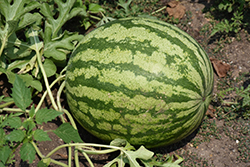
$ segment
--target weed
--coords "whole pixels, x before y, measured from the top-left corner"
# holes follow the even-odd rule
[[[232,33],[236,34],[244,27],[248,26],[248,24],[246,20],[244,19],[246,16],[249,9],[248,4],[247,6],[248,2],[245,0],[225,0],[221,1],[216,1],[214,5],[216,7],[211,8],[210,12],[215,13],[218,11],[220,12],[220,16],[224,11],[225,16],[229,16],[229,19],[226,18],[228,17],[221,17],[225,19],[223,19],[219,22],[215,24],[210,36],[212,36],[219,32],[223,34],[227,34]]]

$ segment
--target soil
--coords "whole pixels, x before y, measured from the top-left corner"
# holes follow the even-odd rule
[[[197,130],[184,140],[173,145],[162,148],[153,149],[154,153],[167,154],[176,154],[181,155],[184,159],[182,166],[205,166],[228,167],[250,167],[249,152],[247,153],[248,161],[243,161],[239,159],[240,153],[238,147],[239,141],[234,139],[227,134],[228,131],[224,130],[227,125],[225,121],[217,119],[215,112],[215,117],[205,117],[210,122],[215,121],[215,122],[220,138],[214,136],[210,136],[208,141],[204,136],[199,134]],[[236,40],[236,38],[231,38],[231,43],[224,43],[224,47],[219,50],[221,57],[217,57],[213,54],[209,54],[214,49],[218,46],[215,39],[208,41],[206,46],[203,46],[208,52],[209,57],[219,59],[230,65],[231,69],[229,73],[234,79],[245,73],[250,73],[250,44],[247,38],[246,33],[242,31],[240,34],[241,40]],[[210,5],[210,1],[206,0],[189,0],[180,2],[185,8],[193,14],[190,22],[188,22],[189,27],[184,29],[201,44],[208,40],[205,36],[200,33],[200,31],[204,25],[209,23],[209,19],[205,18],[205,14],[201,11]],[[48,133],[52,141],[42,142],[36,142],[43,155],[47,154],[53,149],[63,144],[63,141],[53,133]],[[95,166],[102,166],[113,158],[114,154],[107,154],[103,155],[94,155],[89,157],[93,160]],[[94,137],[83,129],[78,125],[79,132],[84,142],[95,143],[103,143],[103,142]],[[37,166],[39,159],[37,155],[33,163],[29,165],[27,162],[21,161],[20,155],[17,153],[15,157],[15,163],[11,166],[19,166],[23,167],[30,166]],[[51,157],[62,162],[67,162],[67,149],[61,149]],[[6,95],[10,92],[10,88],[5,77],[2,74],[1,79],[1,85],[2,94]],[[38,127],[47,130],[51,130],[56,129],[61,123],[56,120]],[[222,79],[215,74],[215,81],[214,94],[218,93],[217,86],[218,82]],[[80,156],[80,166],[89,166],[86,160],[83,156]],[[229,128],[229,132],[234,134],[237,135],[237,129]],[[197,144],[193,144],[196,139],[203,142]],[[250,130],[245,136],[250,139]],[[51,164],[51,166],[55,167],[58,165]],[[249,147],[250,143],[244,143]],[[196,161],[195,165],[190,164]],[[68,108],[65,103],[64,107]],[[216,109],[216,105],[212,106]]]

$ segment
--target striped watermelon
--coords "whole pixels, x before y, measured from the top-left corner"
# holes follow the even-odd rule
[[[108,23],[96,29],[84,37],[84,38],[78,45],[71,56],[66,74],[66,93],[69,106],[72,113],[79,123],[87,130],[94,135],[105,141],[109,141],[116,138],[122,138],[127,139],[132,145],[143,145],[149,148],[170,144],[178,141],[184,138],[193,132],[200,124],[205,114],[211,99],[213,87],[213,70],[207,54],[195,40],[186,33],[172,25],[161,21],[145,18],[125,18]]]

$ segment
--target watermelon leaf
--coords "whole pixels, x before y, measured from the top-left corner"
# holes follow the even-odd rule
[[[53,58],[53,59],[61,61],[66,60],[66,55],[71,51],[74,49],[75,43],[76,42],[80,41],[83,37],[82,35],[78,35],[77,33],[71,33],[67,31],[64,31],[64,33],[50,41],[46,41],[45,44],[44,52],[44,56],[48,58]],[[49,35],[51,34],[47,34],[46,38],[51,38]]]
[[[56,72],[57,68],[53,61],[49,59],[47,59],[43,62],[45,63],[43,64],[47,77],[53,76]]]
[[[125,164],[129,164],[132,167],[140,167],[140,165],[137,160],[137,159],[148,160],[154,155],[154,153],[148,150],[143,146],[141,146],[138,150],[134,151],[131,151],[123,150],[120,155],[111,161],[107,164],[104,166],[107,167],[114,165],[112,164],[118,163],[118,166],[125,166]]]
[[[41,12],[46,18],[46,27],[49,23],[51,30],[49,33],[51,35],[50,38],[49,38],[45,40],[53,39],[60,35],[61,28],[67,21],[76,16],[85,9],[81,8],[82,7],[74,7],[75,0],[68,0],[65,2],[64,2],[61,0],[55,0],[55,2],[58,6],[57,11],[58,9],[59,13],[58,18],[54,19],[54,15],[53,10],[56,10],[52,8],[50,8],[48,3],[43,3],[41,6]]]
[[[120,155],[114,159],[104,166],[105,167],[111,167],[115,164],[117,164],[119,166],[123,166],[123,167],[127,164],[128,164],[132,167],[139,167],[141,166],[139,162],[141,162],[146,167],[153,167],[157,166],[166,167],[180,167],[180,165],[179,165],[183,160],[182,158],[177,155],[176,156],[178,159],[175,161],[173,161],[173,155],[171,156],[168,155],[167,159],[166,157],[166,161],[157,161],[157,160],[154,156],[153,158],[154,153],[148,150],[143,146],[141,146],[138,150],[134,151],[129,150],[128,151],[126,147],[123,148]],[[121,144],[118,142],[123,142],[121,143],[124,144],[124,141],[121,141],[124,139],[120,139],[116,140],[115,138],[114,142],[111,142],[111,143],[116,145],[117,143]],[[133,150],[134,147],[129,147]],[[132,145],[128,144],[126,145],[130,146]]]
[[[172,154],[172,156],[167,155],[166,160],[167,161],[157,161],[157,158],[154,157],[148,160],[142,160],[141,158],[141,162],[146,166],[144,167],[153,167],[157,166],[164,167],[180,167],[180,165],[179,165],[183,160],[183,158],[182,158],[177,155],[176,156],[178,159],[174,161],[172,160],[174,159]]]
[[[154,153],[148,150],[143,146],[141,146],[138,150],[134,151],[126,151],[125,154],[126,156],[124,160],[125,162],[129,162],[130,166],[133,167],[140,166],[140,165],[137,161],[136,159],[148,160],[149,159],[154,155]]]

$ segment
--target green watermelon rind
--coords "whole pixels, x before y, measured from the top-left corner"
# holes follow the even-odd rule
[[[200,124],[205,114],[211,99],[213,88],[213,70],[211,64],[207,55],[203,48],[190,36],[186,33],[173,25],[157,20],[145,18],[125,18],[108,23],[96,29],[84,37],[84,38],[78,45],[71,56],[66,74],[66,91],[67,99],[71,112],[80,124],[87,130],[94,135],[105,141],[110,141],[116,138],[124,138],[134,145],[144,145],[148,147],[155,147],[174,143],[184,138],[193,132]]]

